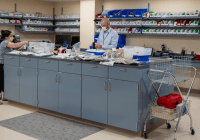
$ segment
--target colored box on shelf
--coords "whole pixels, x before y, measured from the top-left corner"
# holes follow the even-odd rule
[[[127,9],[123,10],[120,14],[120,17],[128,17],[128,12],[131,13],[129,11],[132,9]]]
[[[149,62],[149,55],[140,55],[142,56],[138,55],[133,55],[133,59],[138,59],[138,61],[143,62]]]
[[[108,17],[111,18],[115,17],[115,13],[119,12],[121,10],[113,10],[108,12]]]
[[[147,9],[137,9],[134,13],[134,17],[142,17],[143,14],[147,12]]]

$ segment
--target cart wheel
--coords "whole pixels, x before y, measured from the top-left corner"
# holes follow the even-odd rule
[[[171,124],[169,123],[167,123],[167,128],[170,129],[171,128]]]
[[[191,132],[191,134],[194,135],[195,133],[194,129],[192,127]]]
[[[144,133],[144,138],[147,139],[147,134],[145,130]]]

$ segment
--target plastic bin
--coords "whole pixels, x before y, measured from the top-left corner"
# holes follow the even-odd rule
[[[141,34],[142,33],[142,29],[138,28],[136,28],[136,32],[135,33]]]
[[[134,10],[136,10],[134,12],[138,9],[129,9],[126,14],[127,14],[127,17],[134,17],[134,14],[132,15],[129,14]]]
[[[115,17],[115,13],[119,12],[121,10],[113,10],[108,12],[108,17],[111,18]]]
[[[100,14],[102,13],[98,14],[97,13],[96,18],[103,18],[102,14]]]
[[[142,17],[143,14],[147,12],[147,9],[139,9],[134,12],[134,17]]]
[[[92,50],[88,50],[83,52],[91,53],[96,54],[94,55],[100,56],[104,54],[106,52],[102,51],[103,52],[99,51],[100,52]]]
[[[145,55],[139,56],[140,55],[135,55],[134,54],[133,59],[138,59],[138,61],[143,62],[149,62],[149,55]]]
[[[132,9],[125,9],[127,10],[123,10],[120,14],[120,17],[129,17],[128,14],[129,13],[135,9],[131,10]]]

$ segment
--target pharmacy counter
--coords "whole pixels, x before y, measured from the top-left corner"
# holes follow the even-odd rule
[[[143,128],[143,124],[147,111],[147,107],[155,95],[155,91],[153,89],[147,76],[148,65],[125,65],[117,64],[112,67],[108,66],[100,65],[99,62],[67,60],[50,58],[33,57],[18,55],[4,54],[4,72],[5,98],[11,100],[30,105],[58,112],[85,119],[121,128],[138,132]],[[165,95],[174,91],[174,87],[166,85],[161,88],[160,95]],[[154,119],[148,121],[148,125],[152,124],[159,119]]]

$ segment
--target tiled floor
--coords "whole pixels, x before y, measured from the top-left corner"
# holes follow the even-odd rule
[[[193,119],[193,123],[195,131],[195,135],[191,135],[190,132],[190,125],[189,116],[186,116],[182,117],[178,130],[177,137],[179,138],[176,140],[200,140],[200,121],[199,117],[200,113],[200,93],[198,94],[192,94],[189,98],[192,102],[191,112]],[[81,140],[144,140],[142,139],[144,138],[140,137],[140,133],[137,133],[120,129],[111,127],[110,126],[100,125],[96,123],[92,123],[92,125],[96,125],[102,127],[106,128],[105,129],[87,137],[86,137]],[[34,108],[27,106],[23,106],[20,104],[18,104],[10,102],[4,102],[4,104],[0,106],[0,121],[3,120],[8,119],[19,116],[31,113],[38,111],[38,108]],[[155,140],[174,140],[174,129],[175,123],[171,122],[172,126],[171,130],[167,129],[165,124],[161,126],[157,129],[148,134],[148,139]],[[36,139],[25,135],[6,128],[0,126],[0,140],[36,140]],[[66,117],[66,116],[63,118],[71,119],[75,119],[75,120],[89,124],[91,124],[91,122],[86,120],[78,119],[71,117]],[[50,114],[53,112],[48,112],[46,113]],[[61,117],[63,117],[62,114]]]

